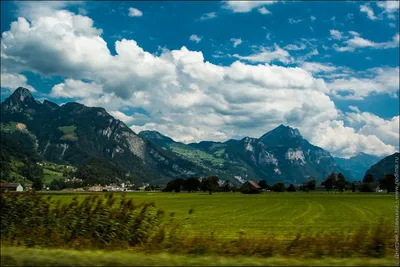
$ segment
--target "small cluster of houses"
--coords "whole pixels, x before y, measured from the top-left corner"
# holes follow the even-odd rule
[[[121,192],[140,191],[144,191],[147,187],[151,186],[147,183],[141,185],[143,186],[137,187],[136,186],[134,191],[133,188],[134,186],[135,185],[122,183],[121,185],[112,184],[110,185],[105,186],[97,185],[91,186],[87,188],[87,191],[96,192],[106,192],[104,191],[111,192]]]
[[[83,182],[83,180],[79,178],[74,177],[72,178],[66,178],[65,177],[64,182]]]

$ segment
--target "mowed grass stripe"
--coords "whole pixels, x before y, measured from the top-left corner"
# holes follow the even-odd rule
[[[218,193],[211,195],[204,193],[133,193],[127,193],[127,199],[132,198],[136,203],[147,202],[155,202],[156,206],[164,210],[168,213],[173,212],[177,221],[183,224],[182,232],[187,235],[195,235],[199,234],[210,235],[212,231],[216,237],[236,238],[239,232],[244,232],[248,235],[256,237],[265,233],[274,234],[286,239],[291,237],[299,232],[307,233],[330,232],[352,232],[367,224],[378,221],[381,216],[387,219],[394,218],[394,195],[381,194],[333,193],[318,192],[306,193],[265,193],[257,195],[247,195],[239,193]],[[66,203],[70,202],[75,195],[81,201],[87,194],[58,194],[53,194],[53,199]],[[191,209],[195,210],[193,214],[187,213]],[[115,193],[118,198],[122,193]]]

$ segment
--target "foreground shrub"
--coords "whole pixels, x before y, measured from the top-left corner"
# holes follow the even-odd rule
[[[1,193],[1,236],[2,242],[7,242],[11,244],[23,244],[29,247],[38,246],[67,247],[89,247],[100,248],[113,247],[117,248],[155,243],[162,243],[167,236],[163,211],[155,208],[153,203],[135,205],[132,200],[126,200],[125,195],[118,200],[110,193],[103,196],[94,195],[87,197],[79,203],[76,197],[68,204],[52,203],[50,197],[45,199],[42,195],[30,192],[25,193]]]

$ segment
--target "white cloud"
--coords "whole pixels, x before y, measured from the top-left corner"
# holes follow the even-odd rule
[[[291,18],[288,19],[288,20],[290,24],[295,24],[299,23],[303,21],[303,19],[296,19],[298,20]]]
[[[224,1],[222,6],[225,10],[226,9],[230,10],[235,13],[246,13],[251,11],[254,9],[258,8],[275,3],[277,1]],[[259,12],[261,13],[260,9]]]
[[[300,66],[304,69],[312,73],[328,72],[332,72],[336,70],[337,68],[334,66],[328,64],[324,64],[315,62],[305,62]]]
[[[361,35],[357,32],[353,31],[348,31],[351,35],[355,36],[359,36]]]
[[[359,108],[356,106],[350,106],[352,105],[348,106],[350,110],[357,112],[360,112]]]
[[[390,41],[378,43],[367,39],[365,39],[359,36],[359,34],[354,34],[356,32],[352,32],[353,36],[352,38],[345,41],[346,46],[338,47],[340,46],[334,45],[334,49],[339,52],[353,51],[359,48],[367,48],[382,49],[386,49],[395,48],[399,46],[399,33],[396,34]]]
[[[399,68],[398,67],[394,68],[376,68],[368,70],[371,77],[367,77],[361,78],[352,77],[344,79],[337,79],[332,82],[327,84],[332,94],[336,95],[338,97],[346,99],[362,100],[365,97],[373,93],[388,94],[395,96],[399,89]],[[341,96],[342,92],[346,95]]]
[[[400,12],[399,11],[399,1],[377,1],[376,3],[378,7],[384,10],[383,13],[385,13],[389,19],[395,19],[396,17],[396,13]]]
[[[200,20],[207,20],[212,19],[217,17],[217,16],[216,12],[208,12],[210,13],[206,13],[202,15],[199,19]]]
[[[234,57],[251,62],[257,63],[261,62],[266,63],[276,60],[286,64],[290,63],[292,60],[289,53],[285,50],[281,48],[276,44],[274,44],[274,51],[270,48],[266,49],[267,48],[261,48],[259,52],[246,56],[242,56],[235,54]]]
[[[147,116],[143,114],[139,113],[135,113],[129,116],[124,113],[120,111],[110,111],[109,114],[115,118],[122,121],[126,124],[129,124],[134,123],[137,125],[143,125],[149,122],[150,118]]]
[[[189,40],[194,42],[199,43],[202,39],[202,38],[194,34],[192,34],[189,38]]]
[[[326,149],[336,156],[345,157],[349,157],[361,152],[381,156],[385,156],[394,153],[396,150],[394,146],[386,144],[375,135],[366,135],[356,132],[353,128],[344,126],[344,122],[339,120],[335,120],[331,121],[327,121],[318,125],[314,130],[315,134],[311,137],[310,142]]]
[[[235,49],[238,45],[242,44],[242,42],[241,38],[232,38],[230,39],[232,43],[233,41],[233,46]]]
[[[311,21],[315,21],[316,19],[316,17],[314,16],[310,16]]]
[[[267,9],[264,7],[262,7],[258,9],[259,13],[261,13],[263,15],[271,14],[271,12]]]
[[[130,6],[128,15],[131,17],[139,17],[143,16],[143,12],[138,9],[131,7]]]
[[[351,126],[359,128],[358,133],[366,136],[371,135],[377,136],[381,141],[394,147],[398,149],[400,136],[399,135],[400,131],[399,127],[399,116],[396,116],[389,120],[383,119],[371,113],[367,112],[362,112],[358,109],[354,109],[353,108],[354,112],[346,112],[346,120]]]
[[[330,33],[333,39],[340,40],[343,38],[343,33],[337,30],[332,29],[331,28]]]
[[[31,85],[27,84],[27,80],[26,76],[22,75],[23,74],[11,73],[1,72],[1,79],[0,77],[1,83],[1,88],[3,89],[14,90],[19,87],[23,87],[28,89],[32,92],[36,92],[36,91]]]
[[[299,50],[303,50],[307,47],[303,44],[299,44],[301,45],[299,46],[300,45],[290,44],[284,47],[287,50],[292,50],[296,51]]]
[[[86,83],[79,80],[67,79],[62,83],[54,85],[51,91],[50,95],[55,98],[79,98],[94,97],[99,96],[102,92],[102,86],[95,83],[94,82],[90,83]]]
[[[376,20],[377,18],[374,13],[373,9],[367,4],[363,5],[361,5],[360,8],[360,12],[366,13],[367,17],[372,20]]]
[[[389,23],[389,25],[390,27],[395,28],[396,26],[396,24],[394,23]]]

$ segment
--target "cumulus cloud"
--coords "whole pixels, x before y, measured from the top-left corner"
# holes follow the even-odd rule
[[[316,19],[316,17],[314,16],[310,16],[311,21],[315,21]]]
[[[373,135],[378,137],[382,141],[387,144],[392,146],[398,150],[399,148],[399,135],[400,131],[399,127],[399,116],[395,116],[389,120],[382,119],[374,114],[367,112],[362,112],[357,108],[353,108],[353,112],[346,112],[346,121],[352,126],[359,129],[357,133],[367,136]]]
[[[310,139],[311,142],[328,150],[334,155],[347,158],[352,156],[360,152],[381,156],[385,156],[396,152],[396,148],[392,145],[386,144],[379,139],[376,135],[366,135],[356,132],[353,128],[344,126],[344,122],[340,120],[335,120],[331,121],[327,121],[320,124],[314,129],[315,133]]]
[[[260,8],[259,11],[261,13],[266,11],[260,11],[260,10],[263,6],[270,5],[276,2],[277,1],[224,1],[222,7],[231,11],[235,13],[246,13],[252,11],[253,9]]]
[[[175,50],[164,49],[158,54],[153,54],[146,51],[133,40],[123,39],[115,42],[115,55],[111,54],[102,36],[102,30],[94,27],[93,22],[89,17],[74,14],[63,9],[30,21],[20,17],[17,21],[13,22],[9,31],[3,32],[1,42],[2,73],[14,73],[18,75],[25,70],[48,76],[60,76],[64,78],[64,82],[55,85],[50,94],[54,97],[71,98],[87,105],[105,107],[111,114],[127,123],[136,132],[146,129],[157,130],[179,141],[190,142],[205,140],[215,140],[224,141],[235,136],[259,136],[281,123],[301,126],[302,134],[312,142],[339,155],[359,152],[384,153],[392,151],[392,146],[384,143],[374,135],[366,136],[340,124],[339,113],[328,93],[344,90],[313,76],[314,69],[322,66],[294,67],[276,66],[269,63],[275,59],[284,63],[294,62],[288,52],[276,45],[272,48],[261,48],[259,52],[248,56],[234,56],[241,60],[259,64],[255,65],[237,61],[229,65],[221,66],[206,61],[201,51],[191,51],[184,46]],[[338,137],[333,132],[338,130],[343,138],[349,132],[353,131],[350,151],[343,148],[347,143],[329,140],[324,137],[324,129],[328,131],[332,140]],[[374,73],[380,83],[392,84],[396,81],[392,74],[388,75],[384,69],[380,70],[376,69]],[[144,110],[146,114],[136,113],[129,115],[123,110]],[[388,76],[395,80],[389,82]]]
[[[9,90],[9,91],[14,90],[19,87],[23,87],[28,89],[32,92],[36,92],[36,91],[31,85],[27,84],[27,80],[26,76],[22,75],[23,74],[11,73],[1,72],[1,88],[4,89],[2,88]]]
[[[194,42],[199,43],[202,39],[202,38],[194,34],[192,34],[189,38],[189,40]]]
[[[131,7],[127,10],[129,11],[128,15],[131,17],[139,17],[143,16],[143,12],[136,8]]]
[[[62,83],[54,85],[49,95],[55,98],[79,98],[94,97],[99,96],[102,92],[102,86],[95,83],[94,82],[90,83],[86,83],[79,80],[67,79]]]
[[[363,77],[359,78],[355,77],[351,77],[344,79],[337,79],[327,85],[330,90],[332,94],[340,98],[346,99],[361,100],[367,96],[373,93],[386,93],[395,96],[399,89],[399,67],[394,68],[374,68],[367,71],[370,77]]]

